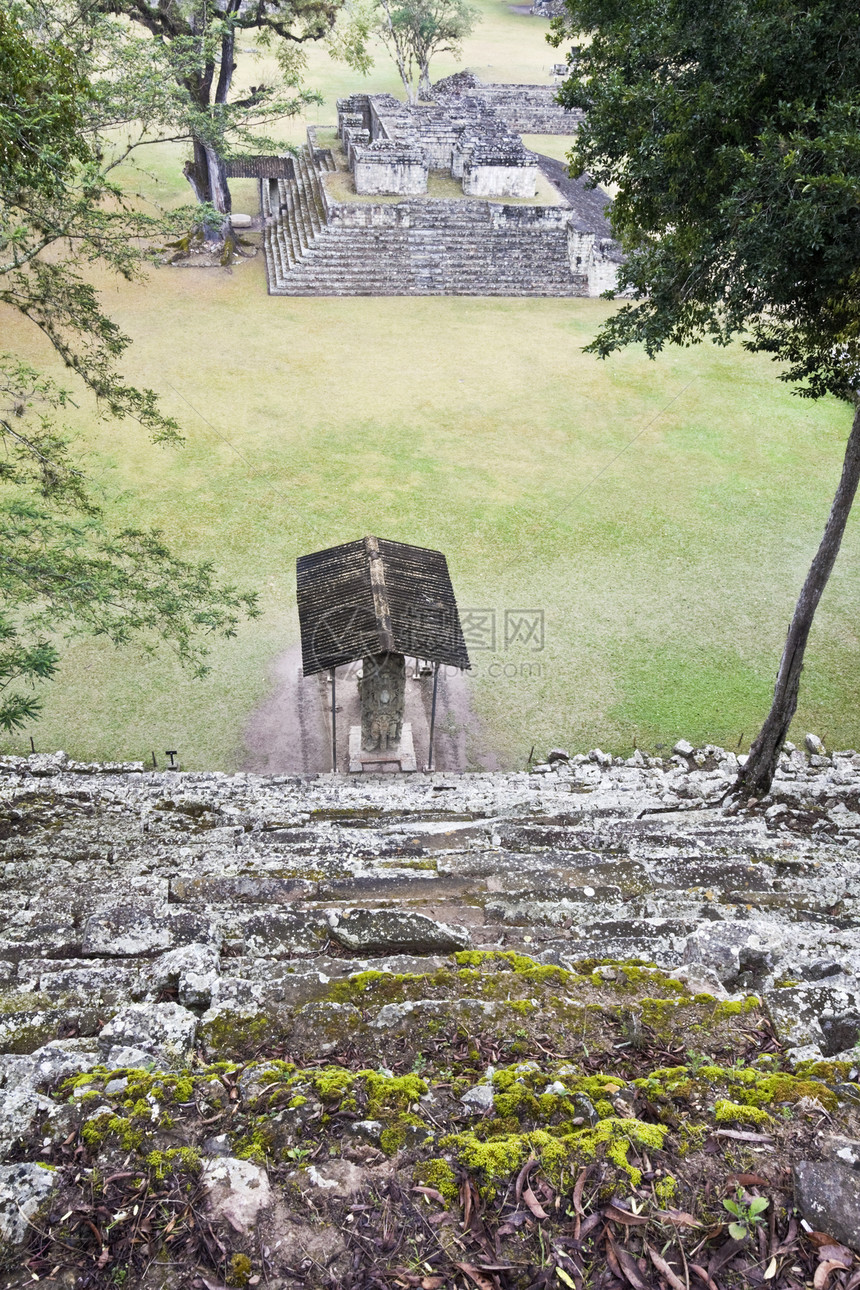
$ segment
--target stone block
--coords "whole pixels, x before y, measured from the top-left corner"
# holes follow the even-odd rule
[[[0,1166],[0,1245],[12,1250],[26,1243],[33,1224],[47,1205],[58,1184],[57,1174],[47,1167],[34,1163],[19,1163]]]
[[[101,1031],[98,1037],[99,1050],[106,1054],[116,1047],[133,1047],[149,1054],[160,1066],[175,1067],[186,1065],[192,1054],[197,1024],[197,1018],[186,1009],[175,1003],[140,1003],[131,1005],[114,1016]]]
[[[794,1167],[795,1198],[801,1214],[814,1230],[824,1232],[853,1249],[860,1249],[860,1174],[842,1164],[831,1161],[816,1162],[800,1161]]]
[[[248,1233],[253,1230],[260,1212],[272,1204],[272,1195],[266,1171],[250,1161],[230,1156],[219,1156],[205,1161],[201,1173],[201,1182],[206,1198],[206,1207],[211,1220],[227,1222],[235,1232]]]
[[[86,924],[83,943],[83,954],[104,956],[125,957],[161,952],[182,944],[209,941],[216,938],[209,920],[203,916],[189,912],[160,912],[144,906],[137,906],[132,903],[112,907],[91,915]]]
[[[443,953],[467,948],[472,941],[467,929],[438,922],[424,915],[402,910],[378,909],[353,909],[343,913],[333,912],[329,921],[332,937],[346,948],[356,952],[422,954]]]

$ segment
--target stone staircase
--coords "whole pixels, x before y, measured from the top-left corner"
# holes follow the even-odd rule
[[[781,1034],[797,1052],[831,1055],[852,1049],[860,1036],[860,758],[785,756],[770,800],[733,813],[719,804],[738,767],[733,754],[710,749],[666,761],[614,760],[598,752],[528,774],[291,778],[77,766],[62,755],[0,760],[0,853],[3,908],[0,914],[0,1051],[21,1054],[57,1038],[97,1036],[102,1045],[121,1043],[105,1025],[132,1003],[174,1001],[212,1057],[224,1048],[223,1031],[256,1015],[286,1029],[338,979],[368,968],[396,972],[431,969],[439,956],[466,949],[516,951],[569,969],[584,961],[642,959],[683,974],[717,997],[742,990],[762,992]]]
[[[349,226],[329,219],[321,175],[336,168],[331,153],[324,149],[306,148],[295,159],[295,180],[263,181],[261,187],[265,253],[270,295],[410,295],[446,294],[520,296],[579,296],[589,294],[587,276],[571,273],[566,225],[550,228],[506,217],[509,208],[473,201],[410,202],[408,220],[383,226]]]
[[[858,1290],[860,1238],[860,756],[786,754],[767,801],[722,805],[739,767],[733,753],[681,744],[672,759],[614,759],[598,750],[523,773],[309,778],[146,771],[142,765],[80,766],[62,754],[0,759],[0,1287],[18,1290],[37,1281],[51,1290],[218,1290],[227,1285],[273,1285],[285,1290],[373,1290],[489,1286],[497,1290],[648,1286],[822,1286]],[[754,1244],[733,1237],[721,1201],[743,1186],[764,1193],[770,1216]]]

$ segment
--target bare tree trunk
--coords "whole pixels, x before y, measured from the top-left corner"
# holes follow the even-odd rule
[[[804,654],[814,615],[835,563],[860,478],[860,404],[858,404],[846,448],[841,477],[822,539],[795,607],[779,669],[771,709],[752,747],[747,761],[740,771],[736,784],[738,790],[760,799],[768,794],[775,773],[780,752],[796,710]]]
[[[232,207],[231,196],[226,175],[226,167],[223,159],[212,146],[206,144],[206,152],[209,183],[211,195],[210,200],[215,209],[225,214],[229,213]]]
[[[232,202],[223,158],[214,145],[208,143],[203,145],[211,204],[220,212],[226,215],[231,212]],[[235,68],[234,53],[235,38],[232,30],[222,35],[219,73],[214,100],[216,114],[226,102]],[[230,231],[226,221],[222,221],[222,225],[218,230],[219,238]]]
[[[400,35],[394,25],[389,0],[379,0],[385,14],[388,36],[387,41],[397,66],[409,104],[414,105],[416,100],[415,91],[411,81],[408,52]]]
[[[429,59],[420,63],[420,71],[418,93],[419,100],[427,101],[432,98],[432,91],[429,70]]]
[[[198,140],[193,140],[194,160],[186,162],[183,172],[191,185],[196,200],[201,203],[211,201],[211,188],[209,178],[208,161],[204,145]]]

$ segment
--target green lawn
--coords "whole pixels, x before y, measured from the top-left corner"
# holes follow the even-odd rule
[[[182,451],[155,450],[135,427],[95,423],[84,402],[78,417],[97,473],[120,521],[158,525],[188,556],[211,557],[231,578],[260,590],[264,615],[214,651],[212,675],[193,683],[163,654],[157,660],[90,641],[71,645],[59,681],[46,689],[45,717],[31,730],[37,746],[88,758],[136,757],[177,747],[186,766],[232,768],[242,763],[244,724],[268,689],[271,662],[298,637],[294,588],[296,555],[370,533],[445,550],[461,608],[496,612],[497,649],[473,651],[473,700],[506,764],[522,765],[532,745],[623,750],[672,744],[677,737],[747,745],[767,707],[787,619],[823,526],[838,476],[850,412],[834,402],[811,404],[793,397],[764,359],[711,347],[671,352],[654,364],[632,350],[603,364],[580,351],[612,306],[603,301],[451,299],[270,299],[260,257],[231,271],[162,268],[144,284],[103,283],[108,312],[135,338],[125,366],[129,379],[156,387],[187,435]],[[853,522],[811,640],[797,730],[814,729],[834,746],[860,746],[856,697],[860,532]],[[528,80],[546,73],[556,54],[540,41],[546,26],[485,1],[489,17],[467,61],[484,75]],[[141,179],[173,201],[183,197],[175,149],[164,149]],[[505,612],[543,614],[544,649],[504,641]],[[31,358],[47,361],[42,344],[6,314],[1,321]],[[328,97],[359,82],[329,67],[320,74]],[[29,733],[2,741],[7,751],[28,749]],[[253,187],[237,184],[235,207],[249,206]],[[387,69],[373,84],[394,85]]]

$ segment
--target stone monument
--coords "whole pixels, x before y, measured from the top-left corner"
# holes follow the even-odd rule
[[[439,552],[371,536],[307,556],[297,560],[297,596],[302,642],[304,676],[330,672],[332,770],[338,770],[336,719],[336,667],[362,659],[360,682],[360,724],[349,727],[349,772],[395,768],[405,772],[417,770],[411,723],[406,720],[406,655],[429,661],[435,670],[427,765],[431,766],[438,666],[442,663],[466,670],[470,665],[445,557]]]

